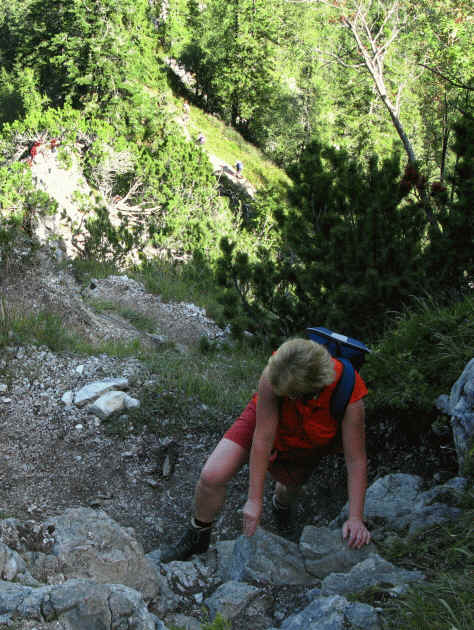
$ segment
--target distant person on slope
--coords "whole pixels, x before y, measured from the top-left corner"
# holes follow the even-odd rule
[[[201,131],[197,137],[197,140],[198,144],[203,145],[205,144],[206,139],[203,133]]]
[[[331,395],[342,373],[342,364],[331,356],[323,346],[313,341],[304,339],[291,339],[281,345],[270,358],[259,380],[258,393],[254,395],[241,415],[224,435],[203,467],[195,492],[194,513],[187,531],[177,544],[162,550],[161,562],[166,563],[175,560],[185,560],[194,554],[205,552],[209,546],[213,523],[224,502],[227,484],[245,463],[249,461],[249,490],[243,513],[243,532],[248,536],[252,536],[260,523],[265,479],[267,470],[276,481],[272,504],[276,521],[283,530],[291,525],[291,507],[301,487],[309,478],[323,456],[329,452],[337,431],[337,420],[330,415]],[[363,521],[363,515],[367,477],[367,461],[365,449],[365,415],[363,399],[368,390],[357,372],[355,385],[342,422],[342,441],[348,476],[349,517],[342,527],[342,535],[351,548],[358,548],[370,542],[370,534]]]
[[[237,176],[238,178],[242,178],[243,167],[243,163],[239,160],[237,160],[235,168],[236,168]]]
[[[190,106],[188,101],[186,100],[185,99],[183,106],[184,121],[186,122],[189,120],[190,112]]]

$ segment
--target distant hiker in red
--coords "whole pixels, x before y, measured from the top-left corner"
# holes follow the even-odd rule
[[[243,509],[243,531],[248,537],[254,534],[261,520],[265,477],[268,471],[276,482],[272,503],[275,520],[282,531],[292,529],[292,505],[302,486],[309,478],[323,456],[329,453],[338,433],[338,421],[331,414],[331,397],[343,373],[343,364],[332,356],[323,345],[307,339],[291,339],[281,345],[270,358],[260,378],[258,390],[241,415],[227,431],[204,465],[195,491],[194,510],[190,525],[182,539],[174,546],[167,547],[162,551],[160,561],[165,563],[175,560],[185,560],[194,554],[205,552],[209,546],[212,527],[225,499],[227,484],[245,463],[249,462],[249,484],[247,500]],[[367,475],[367,461],[365,447],[365,415],[363,399],[368,391],[360,375],[356,371],[354,386],[342,420],[342,443],[348,476],[349,516],[342,528],[342,535],[350,548],[359,548],[370,542],[371,536],[363,520]]]
[[[33,160],[34,160],[38,152],[39,147],[41,146],[41,142],[37,141],[35,141],[31,149],[30,150],[30,155],[32,159]]]

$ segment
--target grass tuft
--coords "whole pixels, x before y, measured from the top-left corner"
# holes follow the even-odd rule
[[[407,630],[469,630],[474,627],[474,599],[471,595],[474,591],[474,493],[472,489],[464,497],[465,511],[460,519],[449,524],[436,527],[405,542],[401,541],[395,546],[383,549],[383,556],[395,563],[411,569],[416,568],[424,572],[427,578],[427,582],[411,586],[407,594],[400,599],[389,601],[384,608],[384,616],[388,621],[388,630],[402,629]]]

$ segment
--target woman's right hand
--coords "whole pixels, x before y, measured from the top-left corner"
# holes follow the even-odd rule
[[[248,499],[243,509],[243,533],[247,536],[252,536],[255,532],[259,524],[261,516],[262,510],[262,503],[258,501]]]

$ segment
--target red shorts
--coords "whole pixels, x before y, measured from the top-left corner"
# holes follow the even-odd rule
[[[274,453],[276,459],[271,458],[268,470],[274,479],[286,486],[299,486],[305,483],[317,467],[321,458],[327,453],[327,448],[319,449],[296,449],[289,451]],[[236,443],[250,453],[256,422],[256,403],[253,398],[248,404],[240,416],[226,432],[223,437]]]

